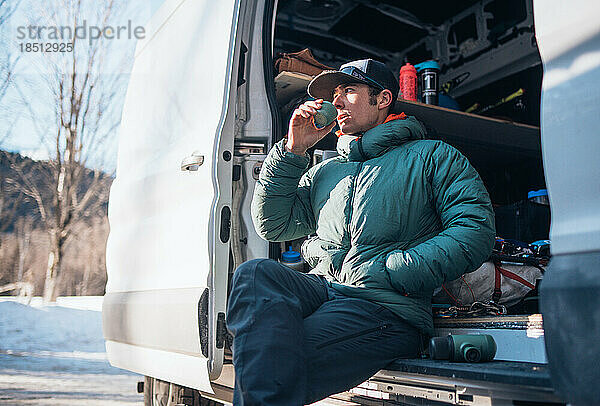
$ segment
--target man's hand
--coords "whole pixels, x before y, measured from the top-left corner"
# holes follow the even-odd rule
[[[323,99],[318,99],[314,101],[308,101],[299,106],[294,112],[290,120],[288,134],[288,139],[285,146],[286,150],[298,155],[304,155],[308,149],[314,145],[332,130],[336,123],[335,119],[330,125],[320,129],[314,126],[313,117],[322,106]]]

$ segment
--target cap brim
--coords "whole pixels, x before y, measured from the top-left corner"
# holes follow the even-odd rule
[[[337,71],[332,70],[330,71],[324,71],[312,79],[308,86],[307,91],[310,96],[316,99],[322,99],[330,101],[333,97],[333,90],[340,85],[350,83],[358,83],[369,84],[369,83],[351,75]]]

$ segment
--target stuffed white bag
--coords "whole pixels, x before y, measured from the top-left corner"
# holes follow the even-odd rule
[[[536,280],[541,278],[543,269],[527,265],[501,263],[497,265],[492,262],[485,262],[481,267],[470,273],[465,274],[460,278],[446,283],[434,292],[433,303],[465,306],[470,305],[474,302],[487,302],[491,300],[507,307],[517,304],[529,291],[535,288]]]

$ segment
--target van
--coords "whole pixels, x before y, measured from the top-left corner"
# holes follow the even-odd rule
[[[108,282],[103,304],[103,327],[110,364],[144,375],[145,405],[200,405],[231,404],[233,383],[231,340],[226,328],[226,308],[230,278],[237,265],[254,258],[279,258],[282,251],[301,242],[269,243],[258,237],[250,218],[250,202],[261,164],[272,145],[284,136],[291,110],[305,99],[310,74],[275,68],[275,61],[307,48],[318,63],[336,68],[345,61],[370,57],[384,62],[397,73],[402,66],[434,59],[439,64],[440,106],[399,99],[396,108],[416,117],[426,125],[429,137],[441,139],[458,148],[479,171],[497,210],[497,229],[523,221],[519,207],[530,191],[547,189],[551,227],[537,222],[542,234],[550,232],[551,257],[538,288],[528,296],[531,305],[520,310],[453,317],[445,307],[435,319],[436,334],[491,334],[497,343],[496,359],[490,363],[468,364],[428,359],[398,360],[355,389],[329,398],[324,404],[423,404],[500,405],[599,404],[600,360],[595,338],[600,334],[600,161],[596,155],[600,149],[600,31],[595,17],[600,15],[600,5],[592,1],[473,0],[404,2],[388,0],[164,0],[148,24],[146,37],[138,42],[121,124],[116,178],[112,186],[109,205],[110,233],[107,246]],[[316,159],[335,147],[333,134],[311,151]]]

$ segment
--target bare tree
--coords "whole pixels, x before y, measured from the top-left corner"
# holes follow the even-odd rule
[[[12,224],[19,202],[10,201],[6,198],[8,186],[7,180],[0,170],[0,259],[3,254],[2,247],[2,233]],[[0,47],[0,101],[4,97],[12,81],[16,64],[18,57],[13,57],[9,46]],[[16,10],[21,0],[0,0],[0,27],[3,27]],[[4,165],[11,165],[8,161],[13,158],[9,155],[3,154],[0,158],[0,167]],[[0,135],[0,145],[1,147],[9,135],[9,131]],[[6,38],[0,38],[6,44]]]
[[[11,193],[11,189],[10,179],[7,179],[1,171],[0,173],[0,234],[4,232],[13,224],[16,214],[17,209],[20,203],[21,194],[16,200]],[[11,167],[14,163],[14,157],[7,153],[0,153],[0,167]],[[0,250],[1,248],[1,238],[0,240]]]
[[[21,0],[0,0],[0,26],[4,24],[13,14],[17,8]]]
[[[17,278],[16,282],[23,282],[24,275],[27,256],[31,242],[33,227],[33,221],[31,217],[22,217],[17,221],[16,230],[18,253]]]
[[[104,37],[92,40],[74,37],[72,38],[73,52],[44,54],[42,73],[51,96],[54,109],[51,115],[54,126],[53,131],[41,133],[41,139],[49,150],[49,172],[40,174],[39,179],[33,179],[17,168],[25,194],[35,201],[43,225],[48,232],[50,243],[44,290],[44,301],[54,301],[56,297],[56,286],[61,273],[65,244],[72,234],[74,224],[104,209],[101,205],[106,203],[109,183],[103,170],[88,168],[91,159],[96,168],[102,166],[101,157],[109,136],[113,134],[120,117],[114,111],[120,109],[120,93],[123,87],[119,75],[107,74],[106,57],[111,43]],[[39,11],[47,21],[47,25],[64,26],[66,21],[73,31],[85,21],[105,28],[115,13],[114,0],[102,1],[65,0],[55,9],[49,9],[49,3],[43,2]],[[28,104],[31,120],[39,122],[45,118],[35,112],[35,104],[32,100]],[[50,195],[44,192],[48,185],[52,185]],[[22,91],[23,98],[27,99],[28,91]],[[33,96],[38,97],[38,92],[28,92]]]
[[[7,177],[1,169],[3,168],[7,169],[13,167],[17,161],[17,156],[0,151],[0,264],[3,263],[5,252],[3,244],[4,240],[4,233],[12,226],[13,226],[18,213],[17,212],[23,200],[23,194],[11,183],[11,179]]]
[[[13,78],[15,66],[18,60],[18,55],[16,58],[10,51],[10,46],[5,46],[0,48],[0,100],[4,97]],[[21,0],[0,0],[0,27],[4,26],[7,21],[15,12]],[[5,44],[8,42],[6,37],[1,39]]]

